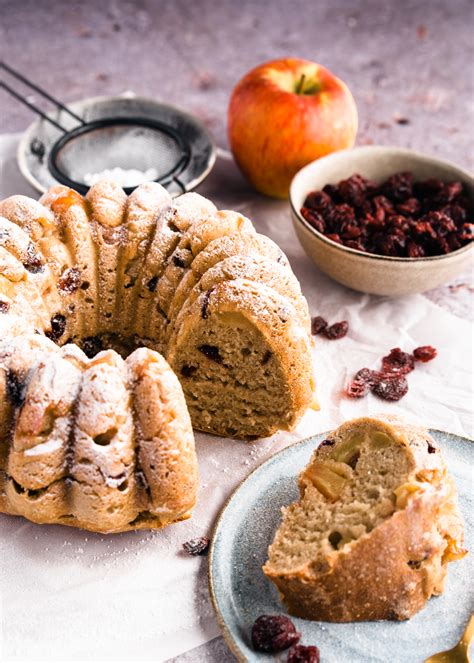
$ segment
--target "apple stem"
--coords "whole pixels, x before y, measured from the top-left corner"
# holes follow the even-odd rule
[[[300,94],[302,91],[306,77],[305,74],[302,74],[297,84],[296,90],[296,94]]]

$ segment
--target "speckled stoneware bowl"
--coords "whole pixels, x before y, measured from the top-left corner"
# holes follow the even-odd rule
[[[327,238],[315,229],[302,217],[300,210],[309,192],[322,189],[326,184],[336,184],[356,173],[377,182],[381,182],[398,171],[413,171],[415,181],[435,177],[445,181],[459,180],[465,184],[470,195],[474,198],[474,179],[468,172],[449,162],[417,153],[407,149],[385,146],[365,146],[335,153],[308,164],[295,175],[290,188],[290,200],[292,219],[296,233],[307,254],[320,269],[338,282],[355,290],[380,295],[398,296],[422,292],[448,282],[472,265],[474,253],[474,242],[449,254],[422,258],[403,258],[380,256],[363,252],[343,246]]]
[[[254,471],[236,490],[222,511],[215,527],[209,555],[209,587],[218,622],[229,647],[239,662],[256,663],[286,661],[287,651],[277,658],[253,650],[250,639],[252,624],[259,615],[287,613],[275,587],[265,576],[261,568],[267,558],[267,549],[281,520],[281,507],[286,506],[298,498],[297,476],[308,462],[315,447],[326,437],[326,433],[299,442],[276,454]],[[461,560],[449,565],[445,591],[441,596],[430,599],[422,610],[409,620],[402,622],[386,621],[350,623],[331,623],[292,618],[297,630],[302,634],[301,643],[318,645],[323,663],[422,663],[429,655],[451,648],[459,640],[474,605],[474,585],[470,581],[474,573],[473,547],[474,543],[474,497],[472,489],[472,465],[474,461],[474,443],[468,439],[432,429],[431,434],[438,443],[458,489],[459,505],[465,521],[465,546],[472,552]]]

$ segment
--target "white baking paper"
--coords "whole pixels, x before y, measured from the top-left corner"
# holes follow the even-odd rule
[[[274,452],[302,438],[332,428],[345,419],[368,413],[393,412],[424,421],[429,426],[472,437],[472,324],[450,313],[448,309],[469,317],[472,288],[463,277],[453,286],[439,289],[433,293],[394,299],[364,295],[348,290],[321,274],[305,255],[293,232],[287,202],[273,201],[253,193],[238,172],[229,155],[221,152],[213,172],[198,190],[224,209],[236,209],[252,219],[259,231],[272,237],[286,252],[308,300],[312,315],[322,315],[332,322],[347,320],[351,329],[343,340],[329,341],[316,336],[314,359],[321,412],[309,411],[295,431],[252,443],[227,440],[196,433],[201,478],[199,502],[192,519],[157,532],[136,532],[110,536],[96,535],[60,526],[38,526],[20,518],[0,515],[1,603],[1,657],[10,660],[46,660],[163,661],[203,643],[219,634],[208,595],[206,558],[191,558],[182,552],[182,543],[196,536],[210,535],[217,514],[235,487],[256,467]],[[410,391],[399,403],[391,404],[371,396],[356,402],[343,397],[344,383],[361,367],[377,368],[379,359],[396,345],[408,351],[425,344],[432,344],[440,351],[437,360],[421,365],[408,376]],[[0,199],[17,192],[39,197],[20,176],[14,159],[18,135],[0,136]]]

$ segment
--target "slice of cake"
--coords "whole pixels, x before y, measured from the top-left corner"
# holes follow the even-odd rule
[[[377,418],[364,417],[345,423],[322,442],[299,477],[300,500],[283,510],[283,520],[269,549],[269,558],[263,568],[264,573],[275,583],[290,614],[309,619],[338,622],[388,619],[401,620],[409,618],[422,608],[429,597],[442,593],[448,562],[464,557],[462,520],[456,502],[457,495],[454,483],[447,470],[439,448],[426,429],[405,423],[395,417],[385,416]]]

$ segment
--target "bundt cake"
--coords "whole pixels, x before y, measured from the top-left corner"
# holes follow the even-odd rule
[[[187,518],[195,503],[198,482],[196,458],[191,423],[180,384],[167,363],[158,353],[146,348],[136,349],[125,361],[113,350],[102,351],[90,360],[74,343],[60,347],[41,334],[22,334],[0,343],[0,511],[25,517],[34,522],[64,524],[107,533],[143,528],[156,528]]]
[[[290,614],[309,619],[338,622],[388,619],[405,620],[419,611],[430,597],[442,592],[448,562],[464,557],[462,520],[458,509],[456,487],[446,468],[439,447],[424,428],[407,424],[392,415],[378,418],[365,417],[345,423],[322,442],[299,477],[300,500],[283,510],[283,520],[268,551],[269,558],[263,568],[264,573],[275,583]]]
[[[141,185],[128,198],[119,186],[108,180],[93,185],[85,198],[63,185],[53,186],[38,203],[24,196],[13,196],[0,203],[0,329],[3,338],[34,334],[46,336],[62,348],[76,343],[90,359],[108,347],[126,357],[132,350],[144,346],[165,356],[181,383],[195,428],[221,435],[242,438],[267,436],[279,429],[292,429],[314,398],[309,317],[307,305],[284,254],[272,240],[257,233],[249,220],[236,212],[218,211],[212,202],[193,192],[172,200],[164,188],[154,182]],[[101,355],[100,363],[120,371],[117,357],[111,354]],[[71,360],[63,358],[58,366]]]

